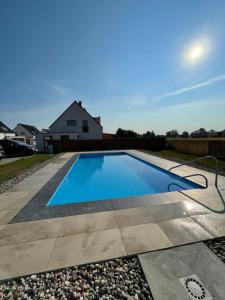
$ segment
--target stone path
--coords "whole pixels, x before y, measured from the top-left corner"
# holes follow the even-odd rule
[[[9,163],[13,162],[22,158],[25,158],[23,157],[14,157],[10,158],[4,158],[0,159],[0,165],[8,164]]]

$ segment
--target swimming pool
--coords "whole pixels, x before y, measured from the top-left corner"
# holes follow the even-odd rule
[[[199,185],[170,173],[165,170],[125,153],[118,153],[81,154],[71,167],[67,174],[59,185],[49,201],[47,206],[60,205],[74,203],[80,203],[92,201],[121,198],[132,196],[136,196],[150,194],[162,193],[164,192],[201,188]]]

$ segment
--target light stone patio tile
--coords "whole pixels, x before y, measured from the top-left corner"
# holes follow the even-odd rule
[[[143,199],[145,202],[145,206],[148,205],[156,205],[166,203],[174,203],[181,202],[187,199],[187,197],[178,193],[179,192],[166,192],[168,193],[163,193],[155,194],[151,195],[151,194],[148,195],[138,196],[138,198]]]
[[[202,214],[209,213],[211,212],[202,206],[192,201],[182,201],[184,202],[170,203],[151,206],[146,207],[146,209],[152,217],[155,222],[159,222],[168,220],[173,219],[182,218],[197,214]]]
[[[0,279],[3,279],[33,273],[44,271],[46,270],[50,255],[52,251],[55,241],[55,239],[49,239],[45,240],[42,240],[24,243],[2,246],[0,246]]]
[[[0,224],[5,224],[9,223],[14,216],[20,211],[17,210],[0,210]]]
[[[19,243],[38,240],[53,238],[57,236],[60,228],[61,223],[59,219],[51,219],[47,220],[46,218],[46,220],[26,222],[21,223],[17,223],[5,225],[5,226],[0,232],[0,245],[14,244]]]
[[[225,236],[225,214],[221,214],[211,213],[212,214],[193,216],[192,218],[199,224],[209,232],[216,237]]]
[[[108,211],[110,212],[103,212],[80,215],[63,218],[61,218],[61,228],[58,236],[62,236],[71,235],[90,232],[116,228],[118,227],[116,221],[115,217],[114,212]]]
[[[135,254],[144,252],[149,251],[165,248],[173,246],[173,244],[161,229],[158,224],[152,223],[147,223],[149,224],[144,224],[140,225],[124,227],[120,229],[123,240],[126,250],[129,255],[131,254]]]
[[[32,197],[33,196],[32,193],[25,191],[22,191],[18,192],[6,192],[0,195],[0,211],[3,210],[9,210],[13,209],[22,208]]]
[[[177,192],[179,191],[174,191],[176,192],[172,192],[162,193],[160,194],[163,199],[163,203],[174,203],[186,201],[188,199],[186,195],[182,195],[184,194]]]
[[[142,224],[152,222],[154,222],[153,218],[150,215],[148,211],[145,207],[139,207],[135,208],[131,208],[127,209],[115,210],[116,219],[119,226],[119,227],[123,227],[128,226]]]
[[[62,154],[60,157],[60,159],[69,159],[73,157],[75,153],[76,155],[76,152],[75,152],[69,152]]]
[[[58,237],[55,244],[48,266],[49,269],[52,269],[70,266],[78,264],[88,263],[101,260],[113,258],[126,255],[126,253],[120,233],[119,229],[108,229],[110,230],[99,231],[88,233],[79,234],[63,237]]]
[[[222,197],[218,194],[220,193],[212,194],[209,192],[208,196],[206,192],[200,193],[196,190],[191,190],[189,191],[183,191],[182,193],[186,194],[188,199],[192,200],[199,204],[204,206],[212,212],[220,212],[224,211],[224,207],[225,197],[220,198]]]
[[[4,227],[6,225],[0,225],[0,232]]]
[[[214,237],[211,235],[206,231],[198,224],[191,219],[192,218],[186,217],[188,218],[176,219],[175,219],[158,223],[161,228],[167,236],[173,243],[175,245],[180,245],[195,242],[210,239]]]
[[[38,176],[52,176],[56,173],[59,168],[63,167],[64,164],[57,164],[49,163],[47,166],[37,171],[33,174],[32,173],[31,177]]]
[[[218,190],[214,187],[209,187],[206,189],[197,189],[187,190],[183,191],[184,194],[189,195],[195,197],[196,197],[196,199],[200,198],[211,197],[217,197],[219,195]]]
[[[171,203],[156,205],[147,207],[146,209],[152,217],[155,222],[158,222],[173,219],[185,217],[187,217],[187,213],[185,208],[183,204],[179,202],[175,203]]]
[[[36,180],[33,180],[33,182],[29,181],[31,182],[25,181],[25,182],[23,181],[15,186],[16,187],[13,187],[12,191],[17,192],[24,192],[22,191],[29,192],[36,192],[40,190],[46,183],[47,182],[39,182],[38,179],[34,179]]]

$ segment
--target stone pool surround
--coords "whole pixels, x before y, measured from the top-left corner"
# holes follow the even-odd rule
[[[51,197],[70,169],[74,163],[79,157],[79,154],[76,154],[65,163],[65,164],[33,197],[23,208],[11,221],[10,223],[15,223],[38,220],[62,217],[92,213],[97,212],[110,211],[122,209],[125,207],[127,208],[131,208],[135,206],[139,207],[140,202],[148,204],[149,202],[148,197],[153,195],[152,194],[141,196],[130,196],[121,198],[113,199],[100,200],[78,203],[74,203],[59,205],[51,206],[47,206],[48,203]],[[109,151],[106,153],[126,153],[132,155],[129,151]],[[132,154],[133,157],[139,159],[141,158]],[[148,163],[147,161],[142,158],[141,160]]]
[[[209,180],[209,188],[205,189],[149,195],[141,197],[129,197],[129,202],[113,200],[113,207],[109,210],[90,212],[88,207],[85,207],[85,213],[77,214],[71,212],[71,216],[45,218],[40,220],[12,223],[12,219],[16,218],[30,202],[33,197],[61,170],[66,166],[67,162],[79,153],[64,153],[56,160],[22,181],[11,190],[0,195],[0,258],[0,279],[8,278],[55,269],[131,255],[189,244],[225,235],[224,199],[225,195],[225,177],[219,176],[219,192],[213,185],[215,177],[212,173],[201,171]],[[126,150],[131,154],[167,170],[177,163],[133,150]],[[197,168],[183,167],[177,172],[180,176],[198,172]],[[196,182],[202,184],[197,177]],[[38,208],[33,212],[34,216]]]

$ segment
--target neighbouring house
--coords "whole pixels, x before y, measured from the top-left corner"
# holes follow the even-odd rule
[[[2,122],[0,120],[0,139],[11,138],[15,136],[15,133],[8,127]]]
[[[75,101],[50,125],[49,130],[44,129],[44,131],[36,135],[37,149],[40,151],[44,151],[46,147],[46,141],[51,140],[95,140],[102,139],[103,129],[101,124],[100,117],[92,117],[82,105],[82,101]]]
[[[14,129],[14,131],[16,135],[16,139],[19,140],[20,140],[28,144],[35,146],[36,144],[36,136],[39,132],[39,131],[35,126],[19,123]]]

